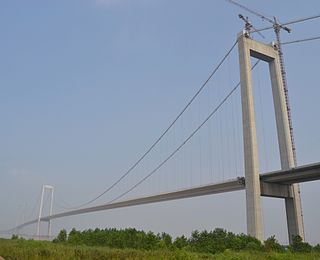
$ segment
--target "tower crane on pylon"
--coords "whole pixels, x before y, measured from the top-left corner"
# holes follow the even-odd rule
[[[247,17],[245,17],[241,14],[240,14],[237,16],[245,22],[245,27],[246,35],[247,33],[249,37],[250,35],[251,30],[253,27],[254,31],[255,32],[256,32],[263,38],[265,38],[263,34],[258,31],[252,24],[249,20],[249,18]]]
[[[280,66],[281,74],[283,85],[285,95],[286,107],[287,109],[291,141],[292,145],[292,149],[294,160],[295,167],[297,163],[296,151],[293,132],[293,126],[292,122],[290,105],[289,100],[288,91],[284,61],[283,55],[280,38],[280,30],[284,30],[289,33],[291,32],[291,29],[286,26],[279,23],[276,17],[273,17],[273,20],[253,10],[252,10],[245,6],[233,0],[224,0],[254,15],[259,17],[263,20],[271,23],[275,33],[276,37],[276,48],[278,49]],[[239,18],[245,21],[245,26],[246,30],[249,29],[249,33],[252,26],[246,18],[239,14]],[[259,32],[259,29],[252,32]]]

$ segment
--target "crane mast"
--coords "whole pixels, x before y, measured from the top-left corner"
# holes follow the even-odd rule
[[[288,117],[290,133],[292,148],[294,163],[295,166],[297,166],[297,161],[296,150],[293,131],[293,127],[291,113],[291,109],[289,100],[288,89],[287,84],[285,67],[284,60],[281,43],[280,36],[280,32],[281,28],[277,21],[275,17],[274,18],[274,25],[273,25],[276,37],[276,42],[278,50],[280,67],[281,74],[283,85],[285,96],[286,105]],[[286,26],[288,32],[292,31],[288,28]]]

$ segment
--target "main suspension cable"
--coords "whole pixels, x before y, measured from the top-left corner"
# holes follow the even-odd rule
[[[118,184],[136,168],[140,163],[153,149],[163,138],[169,131],[178,120],[184,113],[197,97],[202,91],[210,80],[215,74],[230,54],[236,45],[237,43],[237,39],[232,46],[223,57],[216,67],[214,69],[207,79],[204,82],[198,90],[189,101],[181,111],[169,125],[165,130],[156,140],[146,151],[124,174],[111,185],[104,191],[92,199],[87,202],[75,207],[62,207],[65,209],[77,209],[85,206],[90,204],[98,199],[104,195],[112,189]]]
[[[310,41],[316,40],[320,40],[320,36],[316,36],[316,37],[307,38],[303,39],[300,39],[292,41],[284,42],[280,44],[285,45],[291,44],[298,43],[300,43]]]
[[[167,162],[187,143],[208,121],[223,105],[236,90],[240,85],[239,81],[233,88],[225,97],[213,110],[201,124],[183,141],[173,152],[148,174],[138,182],[126,191],[121,194],[115,198],[109,201],[108,204],[112,203],[116,201],[124,196],[136,188],[140,185],[155,173]],[[259,59],[252,67],[251,70],[252,70],[257,66],[260,61]]]
[[[295,20],[284,23],[281,23],[282,27],[283,26],[299,23],[304,22],[311,20],[320,18],[320,14],[312,16],[311,16],[303,18],[302,18]],[[256,29],[252,30],[251,34],[252,33],[259,32],[271,29],[274,29],[274,26],[268,26],[260,29]]]

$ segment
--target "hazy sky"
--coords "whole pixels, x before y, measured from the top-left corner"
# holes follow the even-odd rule
[[[236,39],[236,35],[243,27],[243,22],[237,17],[239,13],[247,14],[257,28],[266,27],[267,23],[223,1],[88,0],[24,1],[0,1],[0,122],[0,230],[7,229],[36,216],[39,206],[40,193],[43,184],[53,185],[55,189],[54,212],[62,211],[61,206],[75,206],[90,200],[105,189],[127,170],[164,130],[198,89]],[[243,175],[243,162],[240,101],[237,91],[219,112],[168,165],[155,174],[142,187],[127,195],[127,198],[220,181]],[[234,232],[246,232],[245,209],[245,192],[230,193],[88,214],[53,221],[54,235],[62,228],[85,229],[99,227],[130,227],[157,232],[165,231],[173,235],[189,235],[191,231],[221,227]],[[320,41],[283,46],[284,50],[299,165],[320,161],[319,84],[319,65]],[[107,202],[129,188],[152,169],[176,147],[211,111],[239,79],[237,48],[236,48],[203,93],[151,155],[118,187],[98,200],[96,204]],[[254,73],[256,111],[261,172],[280,169],[270,86],[266,64],[260,64]],[[318,14],[320,7],[319,1],[248,1],[242,3],[269,16],[275,15],[283,22]],[[319,182],[301,184],[301,189],[306,238],[311,243],[320,243],[320,208],[315,204],[320,195]],[[263,199],[265,236],[276,235],[281,242],[287,242],[284,202],[279,199]],[[282,33],[283,42],[320,35],[320,19],[292,26],[292,34]],[[255,39],[269,43],[275,39],[272,32],[263,32],[265,39],[255,35]],[[34,225],[24,232],[36,232]]]

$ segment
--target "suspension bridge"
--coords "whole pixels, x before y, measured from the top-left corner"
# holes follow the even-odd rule
[[[41,222],[48,222],[47,238],[51,236],[51,221],[55,219],[87,213],[158,202],[188,198],[242,190],[246,191],[246,205],[247,233],[263,241],[263,234],[261,196],[284,199],[287,219],[288,238],[290,242],[295,234],[304,237],[304,226],[299,187],[298,183],[320,180],[320,163],[296,166],[295,151],[293,137],[293,130],[291,122],[284,76],[279,45],[274,43],[268,44],[262,43],[253,39],[250,34],[259,30],[251,32],[248,25],[245,30],[239,33],[235,42],[192,98],[158,138],[135,163],[104,191],[90,200],[80,205],[72,207],[59,213],[52,213],[53,187],[47,186],[51,191],[51,204],[50,215],[42,216],[42,201],[41,201],[39,217],[23,223],[6,232],[17,233],[23,228],[32,224],[38,224],[37,237],[41,238],[39,228]],[[216,171],[216,175],[225,175],[222,181],[209,182],[182,188],[141,196],[127,197],[127,195],[144,185],[180,154],[192,141],[204,127],[210,127],[209,121],[227,104],[240,86],[241,100],[242,121],[243,159],[242,163],[237,161],[239,155],[235,151],[235,171],[231,167],[227,170],[224,169],[220,157],[220,167]],[[208,82],[212,79],[237,45],[240,71],[240,82],[234,84],[222,98],[216,102],[215,106],[211,111],[193,130],[183,137],[178,145],[174,142],[175,147],[161,159],[155,167],[148,171],[135,183],[107,202],[99,205],[88,206],[104,196],[132,175],[136,169],[162,141],[207,86]],[[261,60],[268,64],[272,89],[272,94],[275,114],[276,128],[281,170],[261,173],[259,166],[260,162],[259,155],[253,88],[252,72],[258,65]],[[224,134],[233,136],[233,142],[241,144],[232,131]],[[222,129],[218,129],[216,141],[221,142]],[[318,40],[318,37],[309,38],[286,43],[295,43],[307,40]],[[188,175],[184,172],[187,167],[180,167],[181,177]],[[203,173],[207,169],[202,168],[197,169],[198,175]],[[244,169],[244,175],[239,174],[238,170],[242,165]],[[209,158],[210,164],[215,164],[214,159]],[[228,153],[231,157],[232,149],[228,148]],[[252,58],[257,59],[256,63],[252,64]],[[170,169],[171,173],[174,176],[174,170]],[[200,167],[203,167],[203,162],[200,162]],[[230,114],[235,112],[233,107]],[[312,19],[320,17],[315,15]],[[192,151],[189,158],[193,157]]]

